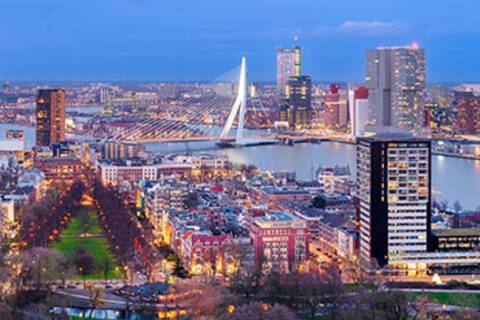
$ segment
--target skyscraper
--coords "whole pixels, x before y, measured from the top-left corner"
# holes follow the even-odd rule
[[[418,47],[417,43],[410,46],[402,47],[380,47],[374,50],[368,50],[366,60],[366,82],[369,92],[370,116],[375,119],[377,126],[391,126],[406,129],[415,129],[421,127],[425,84],[425,50]]]
[[[65,91],[62,89],[42,89],[38,91],[36,106],[36,144],[38,147],[47,146],[57,143],[65,139]]]
[[[408,135],[397,133],[382,133],[372,137],[357,139],[357,219],[359,223],[360,239],[360,255],[366,262],[374,259],[382,266],[388,264],[390,258],[415,253],[422,253],[430,250],[431,216],[431,146],[428,140],[415,139]]]
[[[279,48],[277,51],[277,91],[279,95],[283,97],[285,94],[285,87],[290,77],[295,76],[301,76],[301,49],[298,45],[293,48]]]
[[[302,128],[311,124],[311,94],[312,84],[310,76],[295,76],[290,78],[286,85],[284,102],[281,107],[280,112],[280,121],[284,121],[288,123],[291,128]]]
[[[368,122],[368,99],[369,93],[367,87],[360,87],[356,89],[349,91],[349,103],[350,119],[351,135],[354,137],[359,137],[363,135],[365,127]]]

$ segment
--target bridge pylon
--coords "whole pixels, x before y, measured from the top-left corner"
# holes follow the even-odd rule
[[[237,144],[241,144],[243,137],[244,121],[246,109],[247,101],[247,81],[246,58],[242,57],[240,72],[238,89],[238,93],[224,127],[220,135],[220,138],[227,138],[231,129],[235,118],[238,113],[238,123],[235,142]]]

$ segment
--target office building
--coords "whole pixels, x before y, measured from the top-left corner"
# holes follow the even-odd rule
[[[284,101],[280,110],[280,121],[288,122],[291,129],[298,129],[305,128],[311,124],[312,100],[311,94],[312,84],[310,76],[296,76],[290,78],[286,85]]]
[[[480,244],[480,229],[476,228],[454,228],[452,229],[442,229],[436,230],[432,232],[432,242],[435,249],[439,251],[476,251]]]
[[[65,140],[65,91],[62,89],[42,89],[38,91],[36,103],[36,146],[38,147],[49,146]]]
[[[380,47],[374,50],[368,50],[366,60],[366,82],[369,92],[370,116],[376,120],[376,125],[382,127],[396,127],[410,130],[420,128],[422,124],[422,116],[424,101],[425,77],[425,50],[418,47],[417,43],[410,46],[402,47]]]
[[[293,48],[279,48],[277,51],[277,91],[279,95],[283,97],[285,94],[285,88],[287,83],[291,77],[297,77],[301,75],[301,49],[298,45]]]
[[[356,89],[349,91],[349,100],[350,122],[351,137],[359,137],[364,134],[365,128],[368,122],[368,89],[365,87],[360,87]]]
[[[325,127],[331,130],[338,130],[347,128],[349,116],[348,111],[348,106],[347,93],[345,90],[341,90],[339,84],[331,84],[329,87],[329,91],[326,95],[324,104],[325,114],[324,119]]]
[[[414,139],[410,135],[397,133],[381,133],[371,137],[357,139],[357,219],[359,223],[360,239],[360,257],[369,262],[375,260],[382,266],[388,264],[391,257],[399,258],[405,255],[423,253],[430,249],[431,245],[430,237],[431,229],[430,221],[431,215],[431,152],[430,142],[426,140]]]

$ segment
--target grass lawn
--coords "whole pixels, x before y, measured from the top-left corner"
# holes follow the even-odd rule
[[[99,224],[98,219],[95,213],[91,207],[84,206],[78,211],[76,215],[71,221],[66,229],[62,233],[62,235],[78,235],[82,234],[84,230],[82,224],[81,219],[78,218],[80,215],[85,216],[89,224],[88,233],[95,234],[99,234],[103,232]]]
[[[350,283],[346,283],[345,286],[346,291],[351,292],[355,292],[361,290],[371,290],[376,288],[375,284],[371,283],[358,284]]]
[[[91,207],[83,206],[72,219],[67,228],[61,233],[59,241],[55,242],[51,247],[61,252],[72,262],[78,248],[82,247],[92,255],[95,261],[95,266],[96,272],[85,276],[85,279],[105,279],[104,273],[105,261],[107,261],[109,267],[109,271],[106,276],[109,279],[118,278],[122,278],[122,272],[115,270],[118,265],[114,256],[109,249],[108,243],[106,238],[101,236],[102,230],[99,224],[98,217]],[[97,237],[82,237],[83,230],[82,221],[88,221],[89,228],[86,232],[91,235],[100,235]],[[77,275],[73,278],[80,279],[84,277]]]
[[[454,305],[469,307],[480,308],[480,294],[476,293],[466,293],[444,292],[437,292],[423,293],[417,292],[419,293],[413,293],[414,296],[419,298],[419,297],[427,295],[433,300],[441,304]]]

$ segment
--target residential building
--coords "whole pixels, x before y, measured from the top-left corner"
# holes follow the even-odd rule
[[[97,160],[97,170],[103,184],[107,185],[109,184],[116,185],[124,181],[129,183],[133,186],[140,181],[145,180],[158,180],[160,176],[165,175],[178,174],[182,176],[191,174],[192,166],[190,163],[171,163],[165,164],[161,162],[150,162],[138,159],[129,159],[127,160]]]
[[[320,166],[316,171],[317,182],[319,182],[322,193],[330,195],[337,194],[348,194],[353,181],[351,171],[349,166],[339,166],[335,165],[334,167],[324,167]]]
[[[47,186],[57,183],[71,183],[77,180],[83,180],[85,172],[85,167],[82,161],[78,158],[74,156],[65,156],[63,157],[37,157],[34,164],[36,168],[44,173],[45,177],[45,182]]]
[[[258,266],[268,270],[276,270],[280,272],[288,272],[297,268],[301,267],[302,263],[309,257],[309,239],[308,226],[306,222],[288,213],[276,211],[266,213],[264,216],[251,217],[250,233],[255,251],[255,261]]]
[[[6,237],[9,238],[14,238],[16,234],[15,225],[15,210],[14,201],[11,199],[7,199],[3,197],[0,197],[0,238]],[[1,238],[0,241],[1,244]]]
[[[369,93],[370,116],[376,120],[376,126],[383,127],[395,127],[409,130],[421,128],[423,107],[424,103],[425,80],[426,76],[425,65],[425,49],[419,48],[418,44],[413,44],[409,46],[399,47],[380,47],[374,50],[368,50],[366,57],[366,82]]]
[[[454,106],[456,110],[457,115],[455,125],[455,132],[462,134],[468,134],[472,135],[480,133],[480,97],[474,95],[474,93],[469,91],[460,92],[459,90],[455,92]]]
[[[154,234],[158,237],[162,238],[167,227],[169,210],[183,210],[185,207],[185,201],[190,193],[189,184],[185,181],[179,181],[172,176],[171,178],[158,181],[141,181],[137,186],[137,208],[150,222],[154,229]]]
[[[144,149],[143,145],[136,143],[122,143],[111,141],[107,141],[104,145],[102,151],[102,159],[108,159],[113,160],[117,159],[138,158],[140,154]]]
[[[311,200],[312,197],[309,192],[305,190],[292,187],[283,187],[263,186],[265,187],[256,188],[252,190],[258,198],[267,202],[276,202],[288,200],[295,201],[300,201]]]
[[[65,140],[65,91],[62,89],[42,89],[38,91],[36,103],[36,146],[39,147],[48,146]]]
[[[357,188],[356,195],[358,203],[358,211],[357,216],[360,235],[360,256],[366,261],[376,260],[381,266],[393,263],[389,260],[407,254],[425,253],[432,247],[430,238],[431,228],[431,150],[430,141],[426,140],[414,139],[410,135],[397,133],[381,133],[371,137],[357,139]]]

